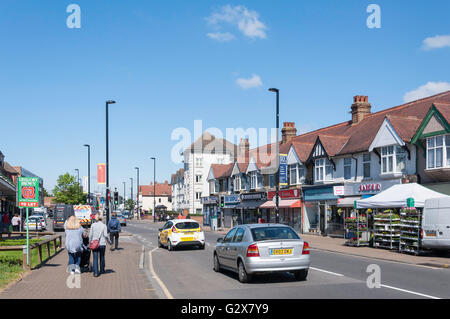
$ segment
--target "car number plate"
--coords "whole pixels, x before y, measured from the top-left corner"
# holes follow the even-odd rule
[[[290,249],[270,249],[270,255],[291,255],[292,253],[292,248],[288,248]]]
[[[192,237],[183,237],[182,236],[181,241],[192,241],[195,239]]]
[[[426,235],[426,236],[431,237],[435,237],[436,235],[436,231],[432,230],[434,231],[425,231]]]

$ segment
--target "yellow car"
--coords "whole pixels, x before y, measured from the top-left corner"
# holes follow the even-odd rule
[[[198,222],[194,220],[190,219],[173,219],[175,220],[168,221],[163,227],[159,229],[158,239],[158,243],[159,247],[165,246],[170,251],[177,247],[184,246],[197,246],[201,249],[205,249],[205,238],[204,233],[201,228]]]

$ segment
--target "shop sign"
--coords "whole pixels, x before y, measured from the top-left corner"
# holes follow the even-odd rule
[[[287,169],[288,167],[287,162],[288,154],[279,154],[280,163],[279,166],[279,185],[282,186],[288,186],[288,174]]]
[[[266,200],[266,193],[243,193],[245,194],[240,194],[241,201],[252,200]]]
[[[207,197],[203,197],[202,200],[202,204],[208,205],[209,204],[217,204],[218,202],[218,197],[216,196],[211,196]]]
[[[235,204],[240,202],[239,195],[225,195],[225,201],[224,199],[225,205],[230,204]]]
[[[287,190],[280,190],[279,193],[280,198],[283,199],[300,198],[300,189],[289,189]],[[268,200],[272,200],[275,196],[276,192],[275,191],[271,191],[269,192],[268,193]]]
[[[18,193],[18,207],[39,207],[39,178],[35,177],[18,177],[18,187],[17,189]]]
[[[381,184],[379,183],[370,183],[368,184],[360,184],[359,188],[359,192],[362,193],[380,192],[381,190]]]
[[[344,196],[344,190],[345,190],[344,186],[334,186],[333,188],[333,192],[334,196]]]

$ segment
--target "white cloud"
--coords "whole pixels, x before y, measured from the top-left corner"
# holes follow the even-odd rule
[[[260,77],[257,75],[252,75],[252,77],[248,79],[242,78],[237,79],[236,83],[242,88],[245,89],[256,88],[262,86],[262,82]]]
[[[405,103],[413,101],[430,96],[444,92],[450,90],[450,83],[446,82],[428,82],[428,83],[412,91],[408,92],[404,95],[403,99]]]
[[[208,33],[207,36],[210,37],[210,38],[220,42],[227,42],[231,41],[235,39],[235,36],[232,34],[228,32],[224,33],[216,32],[218,33]]]
[[[423,42],[423,49],[428,50],[437,49],[446,47],[450,47],[450,35],[436,35],[438,36],[430,37],[426,38]]]
[[[243,6],[238,6],[232,7],[229,5],[225,5],[227,6],[222,7],[220,11],[214,13],[209,17],[207,19],[210,24],[220,27],[220,24],[223,23],[230,24],[237,27],[245,36],[252,38],[257,38],[266,39],[266,33],[265,31],[267,28],[264,23],[259,20],[259,15],[256,11],[250,10]]]

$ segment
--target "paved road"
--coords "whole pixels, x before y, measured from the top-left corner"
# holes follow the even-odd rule
[[[242,284],[237,279],[237,275],[231,272],[217,273],[213,271],[213,264],[212,255],[216,241],[221,235],[210,232],[205,232],[206,240],[206,250],[184,248],[171,252],[163,248],[157,248],[157,232],[162,223],[136,223],[130,220],[125,230],[135,235],[124,239],[136,241],[145,247],[144,262],[149,278],[157,289],[161,298],[171,297],[176,298],[273,298],[290,299],[315,298],[450,298],[450,270],[396,263],[315,250],[311,250],[311,259],[312,263],[307,281],[301,282],[295,281],[291,274],[274,274],[267,276],[257,276],[250,284]],[[366,282],[370,273],[366,272],[368,266],[374,264],[381,268],[381,288],[368,288]]]

